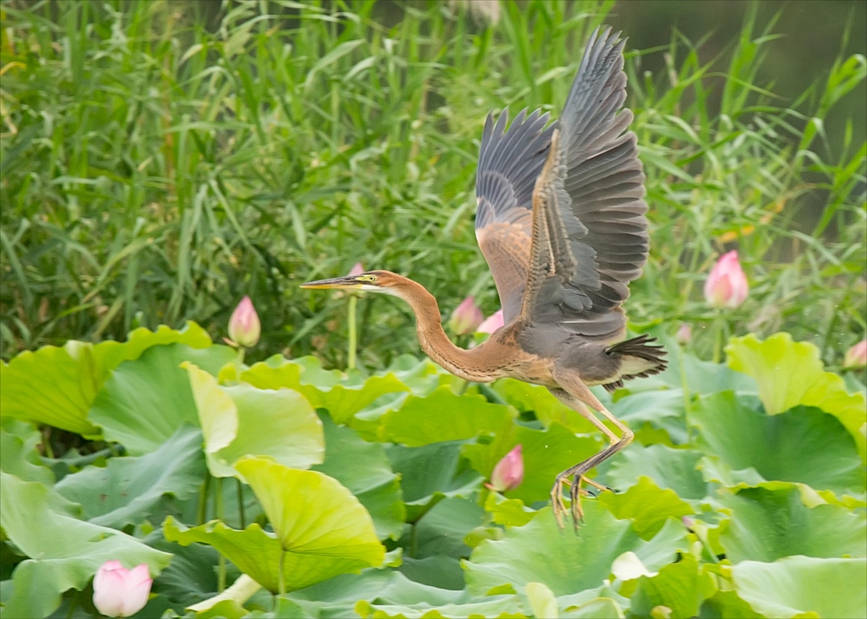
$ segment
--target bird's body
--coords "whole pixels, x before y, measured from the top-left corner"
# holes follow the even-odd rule
[[[560,490],[573,477],[571,496],[574,522],[581,520],[580,491],[587,472],[631,442],[633,434],[602,405],[588,387],[600,385],[611,391],[630,378],[654,374],[665,369],[664,351],[645,336],[622,341],[626,333],[622,303],[629,295],[627,284],[638,276],[649,252],[642,166],[638,159],[635,135],[627,130],[633,114],[624,108],[626,76],[623,72],[622,42],[597,30],[588,45],[560,119],[549,125],[548,114],[521,112],[507,129],[506,111],[495,122],[489,114],[483,133],[476,187],[477,198],[476,237],[494,276],[506,324],[476,348],[465,350],[453,345],[444,332],[436,299],[420,284],[385,270],[305,284],[307,288],[352,288],[392,294],[409,303],[417,317],[417,334],[422,350],[446,370],[468,381],[483,382],[509,377],[547,387],[560,401],[580,413],[609,438],[609,447],[558,475],[551,496],[559,523],[565,508]],[[606,417],[622,433],[619,437],[588,410],[588,406]]]

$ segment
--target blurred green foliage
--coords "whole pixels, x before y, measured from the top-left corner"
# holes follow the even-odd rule
[[[737,31],[726,37],[725,20],[708,37],[690,30],[687,17],[677,17],[678,30],[638,20],[638,5],[664,23],[669,12],[702,13],[691,3],[542,2],[501,3],[498,22],[483,24],[459,3],[374,4],[366,2],[300,3],[287,1],[210,3],[114,2],[5,2],[0,47],[0,173],[1,356],[68,339],[121,339],[130,328],[197,320],[215,337],[223,333],[231,310],[244,293],[252,296],[264,324],[260,354],[289,349],[294,356],[313,351],[331,365],[346,365],[345,300],[296,288],[302,281],[346,273],[354,263],[397,271],[425,284],[448,314],[467,294],[475,294],[489,313],[498,308],[496,292],[473,235],[475,163],[481,127],[489,109],[543,107],[558,114],[590,30],[602,23],[622,26],[631,37],[628,51],[629,97],[647,176],[653,251],[643,278],[634,283],[628,313],[637,324],[692,322],[696,351],[708,357],[724,333],[788,331],[819,346],[826,362],[834,365],[865,330],[865,141],[863,112],[866,63],[860,26],[814,37],[785,36],[794,5],[736,4]],[[410,310],[391,298],[364,298],[360,304],[360,364],[375,368],[416,347]],[[723,318],[706,308],[700,295],[704,275],[720,252],[737,246],[753,289],[745,305]],[[817,46],[835,51],[810,84],[793,92],[790,79],[774,84],[780,53],[794,42],[804,56]],[[860,15],[854,4],[835,4],[827,15]]]

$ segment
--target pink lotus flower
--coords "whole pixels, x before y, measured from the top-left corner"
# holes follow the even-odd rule
[[[261,329],[260,321],[255,309],[249,296],[245,296],[235,309],[230,319],[228,327],[229,337],[233,342],[242,347],[248,348],[256,345],[260,339]]]
[[[491,474],[491,482],[484,485],[491,490],[498,492],[505,492],[516,488],[522,483],[524,475],[524,468],[522,454],[522,445],[518,444],[500,460],[494,468]]]
[[[452,332],[457,335],[463,335],[473,333],[476,329],[483,321],[484,317],[480,308],[476,305],[472,296],[469,296],[454,310],[449,321],[449,326]]]
[[[737,251],[734,250],[723,255],[713,267],[704,286],[704,293],[706,301],[711,307],[732,309],[741,305],[748,295],[749,287],[746,277],[739,263]]]
[[[682,323],[679,328],[675,335],[675,339],[679,344],[683,345],[688,344],[691,340],[692,333],[691,326],[686,323]]]
[[[359,275],[365,272],[362,263],[358,262],[353,265],[348,274],[346,275],[350,277]]]
[[[140,611],[147,603],[153,580],[150,576],[148,566],[142,563],[131,570],[124,568],[118,560],[111,560],[103,564],[98,570],[93,581],[94,594],[93,599],[94,605],[100,613],[113,617],[128,617]]]
[[[846,353],[844,358],[843,367],[848,369],[859,368],[867,366],[867,339],[865,339],[852,346]]]
[[[496,331],[504,326],[504,319],[503,310],[501,309],[486,318],[477,328],[475,332],[492,334]]]

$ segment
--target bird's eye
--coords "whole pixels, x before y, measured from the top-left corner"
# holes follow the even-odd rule
[[[376,280],[376,276],[371,274],[367,274],[360,276],[359,279],[367,282],[374,283]]]

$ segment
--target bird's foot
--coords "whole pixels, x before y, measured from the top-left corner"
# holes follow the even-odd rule
[[[611,488],[586,477],[584,467],[579,465],[560,473],[556,478],[555,483],[551,491],[551,496],[553,512],[559,528],[564,529],[564,516],[566,509],[562,491],[564,486],[569,486],[571,503],[570,509],[574,527],[576,531],[583,521],[584,513],[581,503],[581,496],[596,496],[593,492],[583,487],[584,481],[601,491],[613,491]]]

